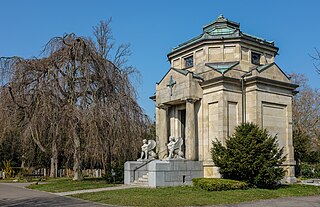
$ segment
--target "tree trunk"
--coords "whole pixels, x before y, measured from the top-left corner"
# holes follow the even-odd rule
[[[74,174],[73,180],[81,180],[81,172],[80,163],[81,165],[80,156],[80,138],[76,135],[74,135],[74,164],[73,168]]]
[[[54,139],[52,143],[52,149],[51,164],[50,173],[50,177],[54,177],[53,178],[57,177],[58,165],[58,153],[56,140]]]
[[[108,146],[108,150],[106,160],[106,172],[107,176],[109,174],[111,174],[112,162],[111,145],[109,141],[108,144],[109,142]]]

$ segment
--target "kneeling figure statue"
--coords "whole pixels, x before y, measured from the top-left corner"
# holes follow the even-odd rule
[[[149,140],[143,139],[143,144],[141,148],[141,157],[137,160],[139,161],[151,159],[155,159],[157,155],[156,154],[153,150],[154,150],[156,146],[156,142],[153,140]]]
[[[184,154],[182,150],[183,140],[181,137],[178,137],[176,138],[172,136],[170,136],[169,139],[169,143],[167,145],[168,151],[168,155],[167,159],[175,159],[173,158],[180,159],[184,159]]]

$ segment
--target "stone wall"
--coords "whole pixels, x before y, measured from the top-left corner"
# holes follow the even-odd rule
[[[203,165],[201,161],[178,160],[162,161],[159,160],[154,162],[150,163],[149,170],[149,186],[169,186],[188,185],[192,185],[192,178],[199,178],[203,177]]]
[[[184,185],[192,185],[192,178],[199,178],[203,177],[203,162],[199,161],[181,160],[154,160],[148,163],[144,162],[132,161],[126,162],[124,167],[125,167],[124,184],[130,184],[137,180],[144,175],[148,174],[148,186],[151,187],[177,186]],[[143,164],[145,164],[143,167],[136,169]]]
[[[260,54],[260,64],[274,63],[274,51],[271,51],[270,48],[262,48],[257,45],[247,44],[247,41],[239,41],[235,43],[232,41],[223,41],[225,42],[207,43],[203,43],[203,45],[185,51],[181,51],[181,53],[173,57],[168,57],[171,63],[171,67],[179,69],[185,69],[184,58],[192,55],[193,57],[194,66],[187,69],[198,73],[202,73],[208,69],[204,65],[209,62],[218,62],[239,61],[241,70],[247,70],[253,66],[254,66],[251,62],[251,53],[254,52]]]

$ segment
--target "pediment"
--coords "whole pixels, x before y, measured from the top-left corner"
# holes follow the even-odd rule
[[[257,74],[260,78],[261,77],[274,80],[285,82],[291,82],[289,77],[284,73],[276,63],[271,63],[269,64],[263,65],[256,68]]]
[[[210,79],[222,76],[222,74],[215,70],[213,70],[210,68],[201,74],[204,80],[210,80]]]
[[[226,76],[229,76],[230,72],[234,68],[239,65],[239,61],[233,61],[229,62],[218,62],[206,63],[205,65],[207,70],[203,73],[201,74],[205,81],[206,80],[207,80],[218,77],[223,76],[226,74],[229,74]]]
[[[156,90],[156,100],[157,104],[180,102],[186,99],[191,98],[196,98],[198,99],[202,97],[202,90],[199,84],[199,81],[202,81],[202,78],[196,74],[190,71],[186,70],[171,68],[165,75],[157,85]]]
[[[169,69],[169,70],[164,76],[157,84],[158,86],[162,86],[168,84],[171,78],[172,76],[174,80],[179,79],[187,79],[186,74],[184,74],[180,72],[177,71],[179,70],[172,68]]]

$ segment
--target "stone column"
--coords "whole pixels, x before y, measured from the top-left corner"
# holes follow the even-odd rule
[[[159,146],[159,151],[158,153],[159,159],[163,159],[167,153],[168,132],[168,107],[162,104],[157,107],[158,113],[157,112],[158,117],[156,117],[156,119],[158,126],[157,130],[158,141],[157,145]]]
[[[185,158],[188,160],[197,160],[196,150],[195,133],[195,117],[194,104],[196,100],[192,99],[187,99],[186,102],[186,121],[185,146],[186,148],[185,153]]]

